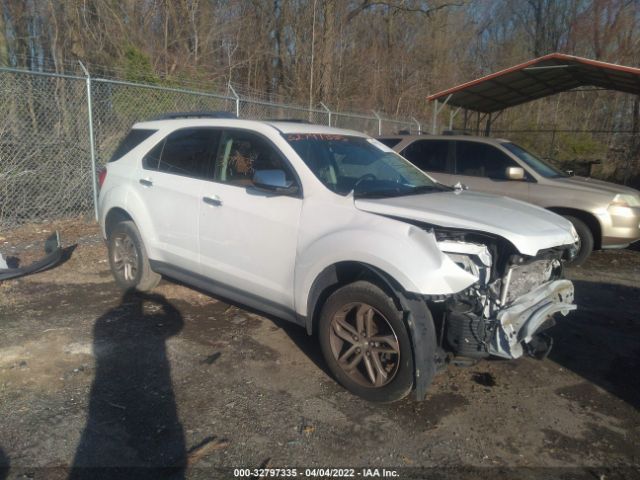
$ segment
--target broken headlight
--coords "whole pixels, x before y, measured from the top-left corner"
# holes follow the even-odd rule
[[[437,243],[441,251],[446,255],[459,267],[478,278],[481,284],[486,284],[489,280],[491,263],[492,259],[488,249],[485,245],[471,243],[452,241],[442,241]]]

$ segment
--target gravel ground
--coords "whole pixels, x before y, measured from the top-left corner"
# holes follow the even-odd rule
[[[24,263],[38,257],[42,240],[56,227],[65,239],[77,239],[66,262],[51,271],[0,284],[0,480],[8,478],[106,478],[234,478],[228,467],[358,467],[354,475],[365,474],[359,467],[400,468],[401,478],[640,478],[640,251],[597,252],[584,267],[570,270],[580,308],[552,329],[555,347],[547,360],[483,361],[469,368],[451,367],[437,377],[424,403],[407,399],[391,405],[370,404],[345,392],[328,374],[315,341],[300,328],[238,308],[183,286],[164,280],[151,296],[124,297],[111,280],[105,250],[95,226],[75,221],[49,226],[31,226],[0,236],[0,253],[20,256]],[[110,467],[96,472],[83,467]],[[183,467],[155,470],[148,468],[177,466]]]

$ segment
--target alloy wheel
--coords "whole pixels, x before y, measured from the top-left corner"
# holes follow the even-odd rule
[[[115,273],[127,282],[135,282],[138,272],[138,252],[132,239],[127,233],[118,233],[113,237],[112,260]]]
[[[330,344],[333,355],[339,366],[352,380],[365,387],[381,387],[391,382],[397,373],[400,363],[400,346],[396,335],[388,320],[377,309],[365,303],[357,302],[347,304],[335,313],[330,323]]]

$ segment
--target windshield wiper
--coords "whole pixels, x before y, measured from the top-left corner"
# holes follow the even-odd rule
[[[387,198],[405,195],[407,192],[401,192],[395,189],[393,190],[380,190],[360,192],[354,192],[354,198]]]
[[[407,195],[415,195],[425,193],[429,193],[435,191],[445,191],[446,189],[436,185],[424,185],[420,186],[414,187],[409,191],[404,194]]]
[[[409,187],[406,189],[381,190],[364,192],[356,192],[353,196],[361,198],[387,198],[405,196],[434,192],[444,191],[444,189],[435,185],[431,186],[427,185],[415,187]]]

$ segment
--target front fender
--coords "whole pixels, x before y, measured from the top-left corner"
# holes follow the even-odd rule
[[[476,282],[477,278],[460,268],[439,250],[434,235],[410,224],[380,217],[374,228],[361,227],[335,231],[319,238],[306,246],[298,256],[295,273],[296,283],[295,302],[297,314],[307,317],[307,301],[314,281],[326,268],[341,262],[359,262],[378,269],[394,280],[407,292],[423,295],[441,295],[459,292]]]

